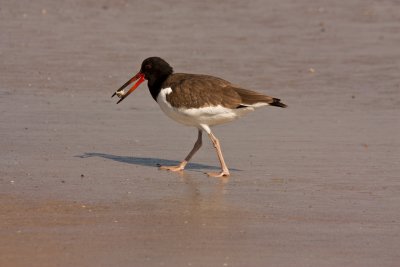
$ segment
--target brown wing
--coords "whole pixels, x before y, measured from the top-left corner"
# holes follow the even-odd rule
[[[206,75],[187,74],[181,73],[177,73],[170,76],[163,84],[163,88],[170,87],[173,91],[165,97],[173,107],[197,108],[207,106],[214,106],[221,105],[225,107],[234,109],[252,105],[258,103],[266,103],[274,106],[287,107],[280,100],[257,92],[240,88],[223,79],[217,77]]]
[[[242,101],[241,104],[244,105],[252,105],[258,103],[269,103],[267,104],[273,103],[273,97],[269,96],[253,91],[245,89],[239,88],[233,88],[240,96]]]
[[[171,87],[172,92],[166,96],[167,99],[173,107],[197,108],[207,106],[214,106],[221,105],[230,108],[237,108],[241,103],[241,99],[238,93],[233,88],[229,82],[214,76],[178,73],[170,76],[163,85],[164,88]]]

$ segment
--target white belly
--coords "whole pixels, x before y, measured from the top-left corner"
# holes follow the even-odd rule
[[[220,106],[221,105],[198,108],[175,108],[170,105],[166,100],[166,95],[172,92],[172,88],[166,88],[161,90],[157,98],[157,102],[162,110],[167,116],[176,121],[180,123],[188,126],[192,126],[200,128],[204,125],[211,126],[226,123],[234,120],[254,110],[254,108],[252,107],[237,109],[231,109]]]

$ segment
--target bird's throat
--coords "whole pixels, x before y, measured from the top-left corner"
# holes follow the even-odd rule
[[[161,90],[164,82],[170,75],[169,73],[168,75],[166,75],[160,76],[156,78],[152,77],[149,77],[148,82],[148,87],[153,99],[156,101],[157,101],[157,97]]]

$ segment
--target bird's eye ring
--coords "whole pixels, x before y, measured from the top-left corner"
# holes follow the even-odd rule
[[[153,67],[149,64],[147,64],[146,66],[145,64],[145,69],[148,70],[149,70]]]

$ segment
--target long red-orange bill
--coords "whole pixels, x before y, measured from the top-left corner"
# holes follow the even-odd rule
[[[142,74],[140,72],[138,73],[130,79],[115,92],[114,93],[111,97],[114,97],[115,96],[117,92],[119,92],[125,88],[130,84],[136,80],[139,79]]]
[[[136,75],[126,83],[119,89],[118,88],[117,92],[122,90],[131,83],[136,80],[139,79],[132,87],[117,103],[118,104],[123,100],[139,86],[145,79],[144,75],[141,73],[139,73]],[[115,92],[113,96],[116,94]]]

